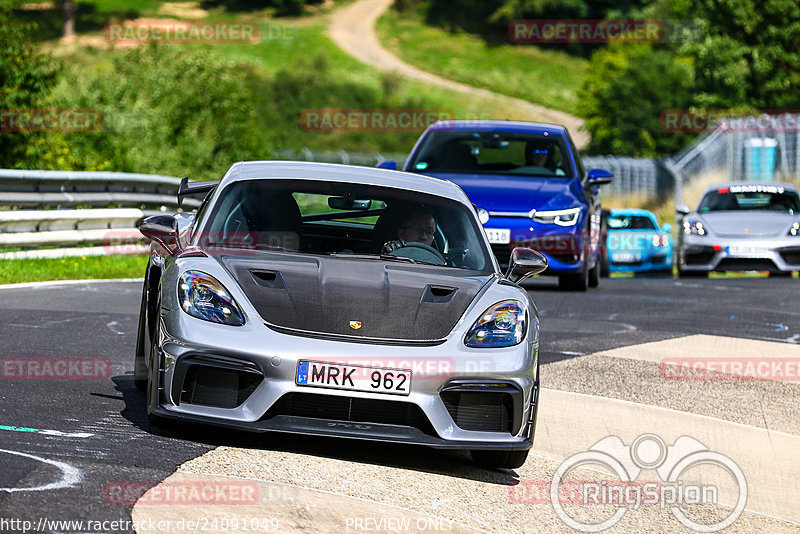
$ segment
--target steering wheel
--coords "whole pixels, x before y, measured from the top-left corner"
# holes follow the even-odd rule
[[[420,242],[406,242],[405,246],[398,249],[388,254],[395,256],[408,258],[438,265],[445,265],[446,261],[440,252],[433,247]]]

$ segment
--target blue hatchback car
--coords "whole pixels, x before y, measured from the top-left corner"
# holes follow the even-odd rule
[[[632,272],[637,273],[646,272],[672,274],[673,239],[670,233],[672,229],[669,223],[659,227],[655,214],[645,209],[616,209],[609,211],[606,221],[608,230],[607,243],[610,272]]]
[[[505,268],[514,247],[527,247],[540,251],[547,257],[549,268],[544,274],[558,275],[561,288],[583,291],[599,284],[601,257],[600,234],[601,212],[599,186],[610,182],[614,175],[601,169],[586,170],[568,132],[563,126],[528,122],[463,120],[439,122],[432,125],[423,133],[406,162],[403,170],[448,179],[460,186],[475,205],[497,259]]]

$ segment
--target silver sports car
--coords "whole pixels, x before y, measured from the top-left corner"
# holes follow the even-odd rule
[[[765,270],[773,274],[789,274],[800,269],[800,197],[795,186],[784,183],[751,183],[735,182],[713,186],[706,191],[696,211],[690,214],[688,206],[678,206],[678,213],[683,215],[682,229],[679,233],[678,262],[679,273],[683,276],[704,275],[711,271]]]
[[[515,248],[507,274],[501,274],[475,210],[462,189],[447,180],[380,169],[298,162],[242,162],[234,164],[220,181],[182,183],[178,196],[206,194],[197,214],[159,215],[146,219],[139,228],[152,242],[142,299],[135,367],[136,386],[147,391],[147,413],[156,425],[176,419],[260,432],[272,431],[384,441],[471,450],[476,463],[494,467],[522,466],[532,445],[539,385],[539,323],[535,304],[517,282],[546,268],[544,256],[527,248]]]

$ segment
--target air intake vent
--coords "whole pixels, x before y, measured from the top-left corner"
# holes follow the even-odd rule
[[[498,432],[511,432],[512,425],[513,403],[511,395],[503,393],[460,391],[445,391],[441,393],[441,397],[447,409],[457,426],[464,430]]]
[[[180,398],[181,402],[185,403],[224,408],[234,408],[242,404],[254,391],[263,378],[257,374],[195,364],[190,366],[186,373]]]
[[[327,420],[366,423],[396,425],[413,427],[431,435],[436,435],[429,421],[420,408],[413,403],[394,401],[388,401],[307,393],[288,393],[281,397],[262,419],[266,420],[276,416],[283,415]]]

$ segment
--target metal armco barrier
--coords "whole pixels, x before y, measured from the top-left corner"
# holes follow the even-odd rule
[[[178,209],[177,190],[181,179],[174,177],[129,173],[56,171],[0,169],[0,249],[20,249],[24,250],[0,252],[0,259],[28,257],[55,257],[109,254],[125,254],[146,253],[145,239],[137,229],[138,222],[152,213],[172,212]],[[185,198],[182,208],[190,210],[199,206],[200,198]]]

